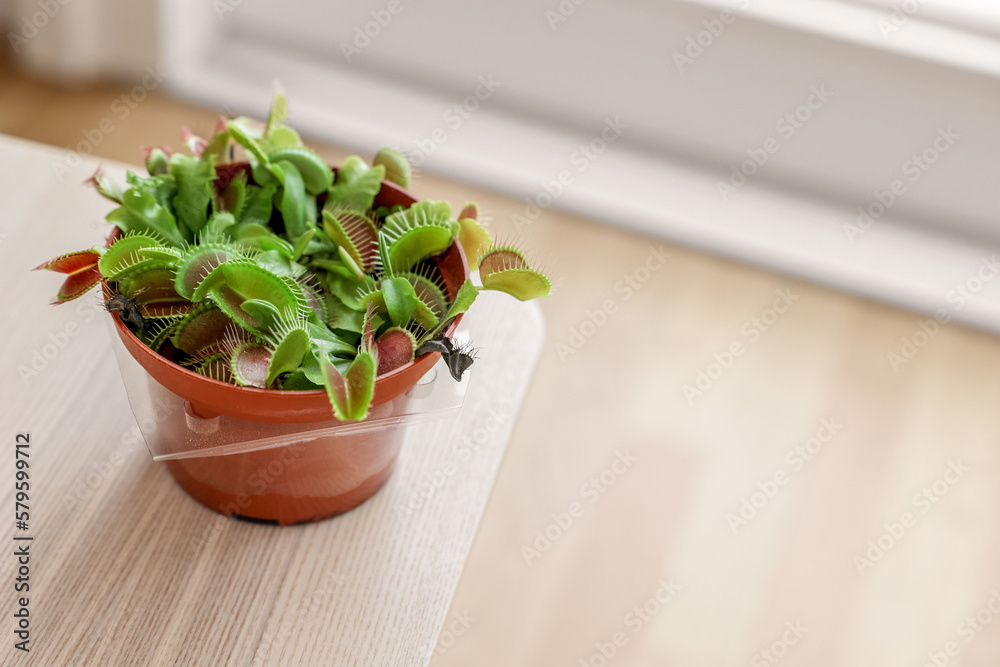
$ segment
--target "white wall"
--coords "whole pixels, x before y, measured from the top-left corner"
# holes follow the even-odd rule
[[[975,273],[1000,241],[1000,198],[996,198],[996,155],[1000,154],[1000,40],[987,30],[970,31],[918,12],[890,37],[881,36],[877,23],[890,12],[876,3],[829,0],[521,0],[476,5],[458,0],[369,0],[350,4],[302,0],[223,0],[212,5],[191,0],[163,1],[165,59],[173,73],[167,84],[182,96],[244,112],[264,114],[275,80],[280,80],[291,98],[295,123],[307,133],[369,153],[385,143],[412,152],[427,168],[553,206],[932,313],[947,304],[948,290]],[[725,199],[718,190],[732,169],[776,136],[780,147],[745,185]],[[1000,280],[953,317],[1000,331]],[[861,237],[851,237],[846,229],[898,179],[906,189]],[[619,117],[628,127],[595,161],[577,162],[580,146],[599,136],[607,118]],[[917,181],[911,181],[911,156],[925,152],[949,126],[959,137]],[[468,118],[456,123],[451,107],[476,91],[484,75],[502,83]],[[793,134],[778,123],[806,103],[817,86],[834,92]],[[696,38],[705,44],[683,68],[676,61]],[[743,8],[720,28],[723,10]],[[570,179],[564,187],[550,185],[562,172]],[[940,7],[943,0],[923,0],[921,8]]]
[[[130,80],[140,78],[146,67],[157,62],[158,54],[156,4],[154,0],[13,0],[7,0],[5,10],[9,30],[24,40],[7,38],[17,64],[30,74],[52,80],[73,83],[99,78]]]
[[[922,9],[889,37],[879,34],[876,19],[890,15],[882,0],[527,0],[474,4],[456,0],[373,0],[334,4],[316,0],[162,0],[158,34],[152,3],[123,0],[70,0],[29,44],[22,57],[26,66],[50,76],[133,76],[161,58],[173,92],[206,104],[246,113],[264,114],[276,79],[282,82],[292,101],[293,122],[308,134],[370,153],[384,144],[410,151],[429,169],[595,218],[929,312],[945,305],[949,288],[971,275],[1000,242],[1000,198],[995,197],[1000,133],[1000,35],[987,20],[972,28],[947,12],[945,0],[921,0]],[[907,162],[933,145],[940,130],[951,127],[961,138],[917,181],[905,181],[905,191],[862,237],[853,238],[844,230],[895,181],[908,178]],[[723,199],[718,190],[732,169],[776,136],[781,148],[735,194]],[[1000,330],[1000,281],[955,318]],[[598,137],[609,117],[628,126],[596,160],[577,162],[580,147]],[[824,87],[834,93],[790,136],[777,123]],[[451,108],[479,89],[481,77],[501,82],[469,117],[457,122]],[[731,7],[743,7],[715,36],[705,32]],[[676,63],[697,38],[706,44],[683,68]],[[548,200],[546,189],[564,171],[571,181]],[[22,17],[39,1],[14,0]]]

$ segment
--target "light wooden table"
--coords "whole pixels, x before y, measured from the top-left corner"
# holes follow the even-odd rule
[[[464,407],[458,416],[409,430],[394,476],[375,497],[347,515],[311,525],[279,528],[227,519],[200,506],[175,485],[163,465],[154,463],[139,438],[114,361],[96,292],[60,308],[47,305],[61,278],[28,270],[53,255],[94,245],[108,229],[103,217],[111,207],[75,177],[59,183],[51,166],[64,152],[0,135],[0,298],[4,380],[0,395],[7,455],[0,458],[0,499],[13,510],[15,432],[31,432],[31,512],[31,544],[31,653],[23,654],[10,648],[15,600],[10,586],[17,564],[8,547],[0,561],[0,580],[3,584],[0,656],[4,664],[65,665],[427,665],[442,627],[462,628],[463,619],[445,617],[544,339],[540,309],[499,294],[486,295],[467,318],[470,336],[484,351],[473,369]],[[105,163],[108,173],[124,184],[124,166]],[[13,517],[9,516],[0,538],[12,545]],[[430,493],[420,483],[433,478],[442,483]]]
[[[982,612],[1000,583],[1000,337],[952,324],[942,327],[908,364],[893,370],[886,356],[920,331],[921,315],[642,236],[550,207],[522,232],[539,257],[554,259],[555,295],[541,302],[549,334],[437,645],[433,667],[546,667],[600,663],[600,648],[620,631],[628,638],[607,667],[745,667],[774,646],[797,620],[809,629],[778,662],[779,667],[920,667],[953,640],[961,650],[948,667],[996,667],[1000,658],[1000,616],[971,637],[956,634],[960,624]],[[67,91],[13,74],[0,65],[0,131],[60,147],[72,146],[109,115],[109,105],[128,88],[112,83]],[[135,162],[139,145],[174,144],[181,124],[209,133],[218,112],[163,95],[154,95],[104,139],[96,152],[104,158]],[[830,416],[845,426],[735,535],[726,517],[779,470],[788,470],[787,451],[804,444]],[[423,198],[481,202],[496,234],[511,234],[525,201],[436,176],[427,168],[413,190]],[[698,399],[690,403],[681,390],[736,340],[751,343],[742,331],[788,289],[800,298]],[[46,285],[30,303],[35,324],[26,335],[7,322],[4,361],[9,395],[25,393],[12,367],[62,322],[58,309],[38,306],[50,293]],[[92,243],[94,230],[75,227],[65,242],[26,232],[22,239],[48,244],[28,252],[15,236],[0,237],[2,260],[24,267],[61,249]],[[860,574],[852,560],[907,510],[918,522],[871,568]],[[54,461],[45,468],[81,483],[125,443],[83,440],[85,466]],[[540,557],[527,562],[522,550],[575,501],[586,510]],[[924,514],[912,498],[944,474],[953,458],[972,469]],[[640,459],[591,504],[580,488],[611,465],[621,449]],[[662,247],[673,256],[627,298],[614,287]],[[672,577],[681,590],[640,626],[623,621]],[[93,635],[97,641],[134,641],[100,638],[151,603],[146,597],[113,609]],[[561,348],[610,299],[617,310],[568,357]],[[66,401],[73,395],[60,385],[74,369],[94,373],[92,360],[79,360],[80,346],[49,386],[51,400]],[[13,234],[12,223],[44,210],[45,192],[31,210],[14,210],[0,201],[0,232]],[[17,425],[27,398],[4,403],[3,423]],[[75,422],[85,435],[100,398],[91,396]],[[315,143],[322,156],[334,163],[344,160],[347,149]],[[23,272],[11,272],[21,290],[48,280]],[[90,503],[108,493],[109,482],[100,484]],[[73,184],[90,175],[81,167],[71,175]],[[110,371],[101,390],[119,386]],[[123,464],[110,477],[129,480]],[[136,585],[115,588],[125,599]],[[25,349],[22,336],[41,334]],[[976,266],[953,279],[967,280]],[[71,551],[57,557],[72,565]]]

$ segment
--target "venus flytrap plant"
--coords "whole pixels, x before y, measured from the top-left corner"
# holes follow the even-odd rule
[[[52,303],[57,304],[66,302],[79,297],[97,285],[103,278],[98,266],[103,249],[96,249],[74,252],[61,255],[38,266],[35,270],[48,270],[68,275]]]
[[[123,193],[119,185],[107,178],[102,169],[98,168],[93,175],[86,183],[93,186],[100,195],[117,204],[121,205],[123,201]]]
[[[404,189],[409,189],[412,179],[412,169],[410,163],[401,152],[395,149],[386,147],[379,150],[373,160],[373,166],[377,167],[380,166],[385,169],[385,179],[399,186]]]
[[[366,417],[374,392],[374,387],[378,366],[378,349],[376,345],[373,327],[374,308],[369,307],[365,314],[362,335],[357,353],[344,372],[329,358],[330,346],[323,341],[316,341],[317,353],[324,384],[331,401],[336,418],[344,420],[360,420]]]
[[[459,230],[459,241],[466,253],[470,266],[478,266],[482,251],[493,243],[488,232],[479,223],[479,209],[477,204],[470,202],[464,206],[458,216]]]
[[[531,267],[523,252],[514,245],[504,244],[491,246],[482,251],[478,266],[484,289],[503,291],[523,301],[547,296],[551,289],[551,282],[542,271]]]
[[[376,223],[364,214],[341,205],[326,208],[322,211],[323,229],[332,242],[337,245],[340,259],[352,275],[346,276],[363,279],[365,275],[373,270],[378,259],[378,231]]]
[[[367,417],[376,379],[430,352],[441,352],[457,381],[475,358],[470,346],[456,346],[445,334],[452,322],[471,307],[481,289],[501,290],[523,300],[548,295],[550,283],[513,244],[495,244],[480,223],[478,206],[468,203],[456,217],[447,202],[419,201],[410,206],[374,207],[384,180],[406,188],[413,177],[409,163],[397,150],[381,149],[371,165],[352,155],[334,172],[287,125],[287,101],[278,93],[265,124],[247,118],[221,119],[207,140],[184,128],[181,135],[191,154],[175,153],[162,146],[145,150],[147,177],[128,172],[124,190],[98,170],[88,182],[116,207],[106,219],[118,228],[108,246],[62,255],[38,267],[67,275],[54,303],[72,300],[104,281],[108,306],[150,349],[199,374],[221,382],[272,390],[326,390],[336,419],[361,420]],[[480,286],[467,279],[452,299],[434,258],[459,243],[472,266],[479,268]]]

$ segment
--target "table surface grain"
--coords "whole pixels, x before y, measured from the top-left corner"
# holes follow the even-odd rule
[[[4,379],[0,393],[9,455],[0,458],[0,495],[6,508],[13,505],[15,433],[31,432],[31,569],[32,652],[1,650],[3,664],[74,665],[421,665],[429,663],[543,342],[544,328],[539,308],[499,294],[484,294],[465,321],[472,340],[484,350],[472,373],[464,407],[456,417],[410,428],[393,478],[372,499],[346,515],[308,526],[275,527],[227,519],[200,506],[176,486],[162,464],[152,462],[130,413],[96,293],[56,308],[48,304],[61,278],[28,270],[56,254],[92,246],[108,231],[103,216],[113,207],[75,178],[60,180],[51,166],[64,152],[0,135],[0,297]],[[7,637],[15,602],[13,595],[0,596],[3,635]],[[0,582],[11,582],[17,564],[11,556],[0,558]],[[419,495],[420,482],[448,470],[440,487]],[[109,174],[124,183],[124,165],[104,163]],[[14,527],[9,525],[0,536],[10,544]]]

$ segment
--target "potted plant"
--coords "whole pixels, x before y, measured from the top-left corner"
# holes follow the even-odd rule
[[[105,244],[58,257],[36,268],[68,274],[54,303],[74,300],[99,284],[118,336],[131,357],[143,368],[150,390],[182,407],[144,436],[162,448],[180,445],[197,430],[210,441],[240,442],[265,435],[282,445],[225,455],[181,457],[168,461],[169,472],[188,493],[208,507],[225,514],[285,524],[319,520],[349,510],[372,495],[391,474],[402,437],[398,429],[373,429],[337,438],[338,428],[372,418],[411,388],[443,356],[456,381],[474,360],[471,350],[451,342],[456,326],[481,289],[501,290],[523,300],[548,295],[551,282],[515,246],[494,244],[478,220],[476,204],[468,204],[455,216],[447,202],[418,201],[408,193],[410,166],[398,151],[381,149],[370,165],[355,155],[332,169],[286,125],[287,103],[279,92],[265,124],[246,118],[222,119],[208,141],[181,129],[191,154],[175,153],[164,147],[146,150],[147,177],[129,172],[124,190],[99,171],[88,181],[117,207],[106,216],[113,228]],[[469,264],[478,268],[480,285],[470,278]]]

